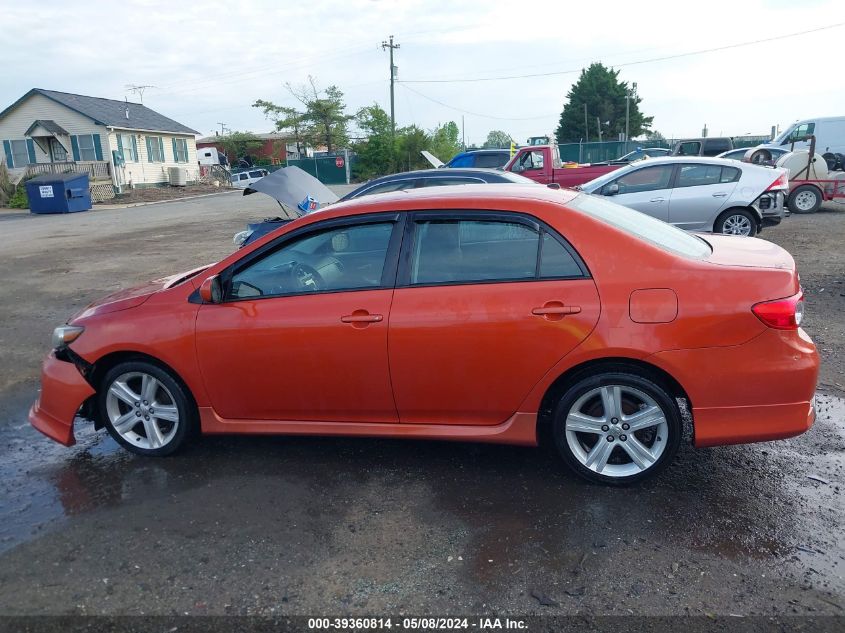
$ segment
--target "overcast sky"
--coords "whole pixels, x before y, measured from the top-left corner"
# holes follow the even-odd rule
[[[427,129],[464,115],[467,143],[483,141],[490,129],[502,129],[518,140],[554,131],[568,89],[582,67],[596,60],[621,69],[620,78],[637,83],[644,113],[654,116],[654,127],[668,137],[697,136],[706,123],[712,135],[762,134],[803,117],[845,115],[845,79],[843,72],[845,25],[809,34],[659,61],[646,61],[791,34],[845,22],[845,3],[840,0],[708,0],[704,2],[615,2],[402,0],[345,0],[201,2],[41,0],[36,6],[20,0],[0,0],[2,67],[0,102],[3,108],[34,87],[138,101],[125,85],[154,85],[144,93],[144,104],[207,135],[224,124],[232,130],[269,131],[271,126],[251,104],[258,98],[295,105],[284,83],[302,84],[312,74],[321,86],[336,84],[345,92],[349,113],[375,102],[389,109],[388,56],[379,45],[392,33],[401,47],[396,54],[400,82],[396,87],[397,125],[415,123]],[[453,83],[412,83],[422,80],[472,79],[533,74],[546,76]]]

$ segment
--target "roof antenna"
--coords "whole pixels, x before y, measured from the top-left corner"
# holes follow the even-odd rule
[[[129,119],[129,115],[128,98],[125,97],[125,103],[126,101],[125,110],[125,117],[127,120]]]
[[[144,91],[148,88],[157,88],[153,85],[142,85],[128,84],[124,86],[128,91],[132,92],[138,95],[140,99],[140,103],[143,104],[143,97]]]

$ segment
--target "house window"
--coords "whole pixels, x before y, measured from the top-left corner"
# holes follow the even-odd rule
[[[29,164],[29,158],[26,140],[10,140],[14,167],[22,167]]]
[[[120,137],[123,158],[125,162],[138,162],[136,142],[133,135],[129,134],[122,134]]]
[[[149,162],[164,162],[163,143],[161,137],[147,136],[146,139],[146,144]]]
[[[64,146],[55,138],[50,138],[50,146],[52,162],[67,162],[68,158],[67,152]]]
[[[93,135],[78,135],[77,138],[79,149],[80,161],[96,161],[96,154]]]
[[[173,140],[174,158],[176,163],[181,162],[185,163],[188,162],[188,151],[187,140],[182,138],[177,138]]]

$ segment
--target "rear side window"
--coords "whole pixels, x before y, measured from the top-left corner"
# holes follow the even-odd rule
[[[474,166],[481,168],[495,168],[502,167],[507,161],[509,157],[508,154],[491,154],[486,153],[482,154],[477,154]]]
[[[731,142],[726,139],[714,139],[705,141],[703,154],[707,156],[715,156],[723,152],[733,149]]]
[[[250,171],[249,173],[249,177],[252,178],[262,178],[264,175],[264,173],[260,171]]]
[[[717,184],[721,182],[722,167],[717,165],[705,165],[681,165],[676,188]]]
[[[699,155],[700,149],[700,142],[686,142],[680,144],[676,152],[676,155],[681,156],[695,156]]]
[[[735,182],[739,180],[741,175],[741,170],[737,168],[729,167],[722,167],[721,172],[720,183],[728,183]]]
[[[587,194],[580,194],[565,205],[569,208],[581,212],[671,253],[694,259],[701,259],[712,253],[709,245],[704,241],[672,225],[629,208],[619,205],[604,197]]]

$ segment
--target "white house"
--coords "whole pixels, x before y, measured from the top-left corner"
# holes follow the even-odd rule
[[[99,194],[98,198],[112,197],[114,191],[121,191],[128,187],[144,187],[166,185],[169,181],[169,167],[184,168],[187,182],[196,181],[199,176],[195,139],[198,132],[138,103],[79,95],[35,88],[0,113],[0,139],[2,143],[2,159],[13,175],[22,175],[26,172],[63,171],[70,167],[89,173],[98,186],[103,187],[110,179],[113,190],[110,195]]]

